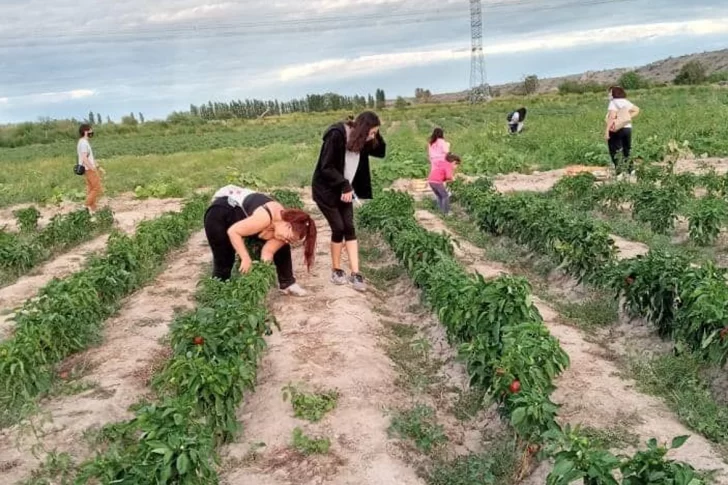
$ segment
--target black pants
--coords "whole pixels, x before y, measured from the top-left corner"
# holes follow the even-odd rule
[[[233,266],[235,262],[236,253],[227,233],[230,226],[226,211],[230,209],[218,206],[211,206],[205,216],[204,225],[207,238],[213,254],[213,276],[224,281],[230,279]],[[273,259],[277,274],[280,289],[287,288],[296,282],[293,272],[292,258],[290,245],[285,245],[276,252]],[[258,238],[253,238],[261,242]]]
[[[632,128],[623,128],[615,132],[611,132],[608,142],[610,156],[617,172],[621,171],[617,154],[621,151],[623,155],[624,159],[628,166],[628,172],[631,172],[633,168],[633,164],[630,158],[631,150],[632,132]]]
[[[352,241],[356,240],[356,235],[354,223],[354,216],[353,203],[345,203],[341,201],[334,202],[330,201],[324,201],[318,198],[314,198],[315,202],[327,221],[331,229],[331,242],[336,243],[340,243],[344,241]]]

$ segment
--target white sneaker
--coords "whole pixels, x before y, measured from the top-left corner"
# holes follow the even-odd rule
[[[290,286],[284,289],[279,290],[285,295],[301,297],[305,296],[309,293],[300,286],[296,282]]]

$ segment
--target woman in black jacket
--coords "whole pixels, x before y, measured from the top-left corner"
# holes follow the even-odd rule
[[[322,146],[312,182],[313,199],[329,223],[331,230],[332,283],[340,285],[350,282],[357,291],[366,291],[366,286],[359,270],[358,245],[354,226],[353,203],[355,199],[372,199],[371,175],[369,164],[369,155],[379,158],[385,157],[386,145],[379,132],[381,123],[377,115],[369,110],[360,114],[355,120],[334,124],[324,133]],[[341,254],[344,244],[348,255],[351,274],[349,279],[341,268]]]

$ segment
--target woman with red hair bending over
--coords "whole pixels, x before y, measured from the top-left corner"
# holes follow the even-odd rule
[[[262,241],[261,261],[273,261],[276,268],[280,290],[286,294],[297,296],[306,296],[306,291],[297,284],[293,272],[291,245],[303,243],[305,264],[309,270],[313,266],[317,232],[315,223],[308,213],[298,209],[287,209],[267,195],[232,185],[221,188],[214,194],[212,203],[205,213],[204,223],[206,235],[213,254],[213,277],[229,280],[237,253],[240,259],[240,272],[245,273],[251,268],[252,260],[245,245],[245,238],[254,238]]]

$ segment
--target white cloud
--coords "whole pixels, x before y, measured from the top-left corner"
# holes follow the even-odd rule
[[[29,97],[39,99],[48,102],[59,102],[84,98],[93,96],[97,93],[93,90],[85,89],[78,89],[64,92],[48,92],[35,95],[29,95]]]
[[[9,98],[5,97],[0,97],[0,104],[7,104],[9,102]]]
[[[213,17],[219,14],[224,15],[224,12],[236,6],[236,3],[228,2],[223,3],[211,4],[205,4],[180,10],[169,12],[160,12],[150,15],[146,20],[151,23],[171,23],[189,20],[197,20],[208,17]]]
[[[631,25],[565,33],[536,36],[519,40],[509,40],[505,42],[487,43],[484,52],[488,55],[498,55],[522,52],[563,49],[590,45],[633,42],[672,36],[698,36],[728,33],[728,17],[690,21]],[[412,51],[362,56],[354,58],[338,58],[289,66],[279,71],[279,79],[284,82],[319,76],[341,79],[380,72],[467,58],[471,55],[469,48],[436,48],[424,51]]]

